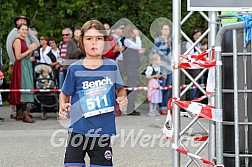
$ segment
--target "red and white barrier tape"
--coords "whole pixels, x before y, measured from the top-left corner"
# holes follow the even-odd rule
[[[206,141],[208,138],[208,136],[201,136],[199,137],[194,137],[193,140],[196,141]]]
[[[167,140],[171,140],[173,135],[174,130],[173,126],[171,113],[172,107],[172,103],[173,99],[171,97],[168,101],[168,110],[165,123],[162,130],[163,130],[163,132],[165,135]]]
[[[196,101],[183,101],[177,100],[173,102],[182,108],[192,113],[196,116],[198,116],[214,121],[218,122],[222,122],[222,110],[218,109],[215,109],[214,106],[212,106],[195,102]]]
[[[0,89],[0,92],[59,92],[62,90],[58,89]]]
[[[131,90],[129,91],[136,90],[171,90],[172,88],[172,86],[160,86],[159,88],[147,87],[136,87],[128,88],[126,87],[123,89],[127,90]],[[188,85],[182,85],[181,84],[180,89],[185,89]],[[201,84],[199,85],[203,88],[205,88],[206,85],[205,84]],[[190,86],[190,89],[194,89],[198,88],[196,86],[192,86],[191,88]]]
[[[216,60],[214,60],[214,53],[214,49],[208,49],[210,50],[205,51],[200,54],[196,55],[182,55],[180,56],[182,59],[180,63],[178,64],[178,68],[191,69],[205,68],[209,68],[213,67],[217,65],[221,65],[223,63],[219,62],[216,62]],[[211,61],[204,58],[208,55],[207,54],[212,50],[212,57],[213,59]]]
[[[208,74],[207,80],[206,91],[209,92],[215,92],[215,69],[214,68],[210,68]]]
[[[179,147],[173,143],[172,144],[172,148],[177,151],[183,154],[199,160],[200,160],[205,164],[211,165],[212,166],[216,166],[216,165],[215,163],[208,160],[195,154],[191,153],[184,149],[180,147]]]
[[[166,136],[167,141],[168,140],[172,140],[172,138],[174,130],[172,120],[171,114],[172,106],[172,100],[176,105],[176,101],[180,101],[174,98],[170,98],[168,102],[168,113],[166,119],[166,121],[163,127],[163,132]],[[195,154],[191,153],[186,150],[182,148],[177,146],[176,144],[172,143],[172,148],[177,151],[181,153],[189,156],[196,159],[200,160],[205,164],[207,164],[212,166],[216,166],[215,163],[212,162],[206,159]],[[203,138],[197,140],[197,138],[194,140],[200,141],[207,140],[208,136],[203,136]],[[195,101],[198,101],[203,99],[206,97],[202,97],[194,100]],[[194,103],[196,102],[192,102]]]
[[[0,92],[59,92],[62,90],[58,89],[0,89]],[[164,86],[162,87],[157,88],[149,87],[136,87],[128,88],[126,87],[123,89],[131,91],[134,90],[171,90],[172,88],[172,86]],[[188,85],[182,85],[181,84],[180,89],[185,89]],[[195,86],[191,86],[193,87],[190,87],[190,89],[194,89],[198,87]],[[199,85],[203,88],[205,88],[205,84],[203,84]]]

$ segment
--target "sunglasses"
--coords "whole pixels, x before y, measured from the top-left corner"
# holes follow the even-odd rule
[[[62,34],[62,36],[69,36],[71,34]]]

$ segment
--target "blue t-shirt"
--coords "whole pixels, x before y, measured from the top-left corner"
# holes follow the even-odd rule
[[[119,69],[115,61],[105,58],[104,57],[102,66],[95,69],[91,69],[85,68],[82,64],[82,59],[76,62],[69,67],[64,83],[61,90],[65,95],[72,96],[71,101],[70,113],[71,123],[69,130],[73,132],[83,134],[87,136],[95,137],[99,137],[99,135],[116,135],[115,120],[115,105],[116,97],[115,90],[123,87],[123,83],[122,79],[120,75]]]

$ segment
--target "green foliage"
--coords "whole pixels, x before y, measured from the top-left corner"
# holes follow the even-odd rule
[[[3,59],[4,65],[3,69],[5,73],[7,83],[9,83],[8,65],[9,61],[5,46],[7,35],[14,26],[13,20],[15,16],[22,14],[26,15],[31,21],[31,27],[35,27],[38,31],[39,36],[43,35],[54,36],[60,41],[62,40],[61,33],[62,29],[66,27],[74,28],[77,25],[81,25],[86,21],[90,19],[97,19],[102,22],[106,22],[112,25],[119,20],[123,18],[127,18],[140,29],[140,31],[148,37],[150,41],[153,41],[149,29],[152,22],[156,19],[161,17],[165,17],[172,20],[172,0],[162,0],[158,1],[154,0],[22,0],[24,1],[16,0],[1,0],[0,21],[1,26],[0,37],[0,45],[3,46]],[[191,29],[195,26],[205,28],[207,27],[207,22],[203,20],[199,14],[195,13],[182,27],[187,34],[190,34]],[[181,0],[182,7],[181,12],[182,18],[188,13],[186,10],[186,0]],[[146,53],[142,55],[142,62],[144,62],[140,70],[144,69],[148,62],[147,56],[148,52],[148,48]],[[143,86],[147,86],[147,81],[141,76],[139,85]],[[145,44],[144,43],[144,47],[150,47]],[[145,94],[140,97],[145,98]]]

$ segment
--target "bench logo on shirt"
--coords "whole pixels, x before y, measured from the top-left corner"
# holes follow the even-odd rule
[[[101,86],[109,84],[112,85],[113,84],[110,78],[109,77],[105,77],[107,78],[100,80],[92,81],[88,82],[90,81],[86,81],[82,83],[83,85],[82,89],[83,88],[84,89],[88,89],[89,88]]]

